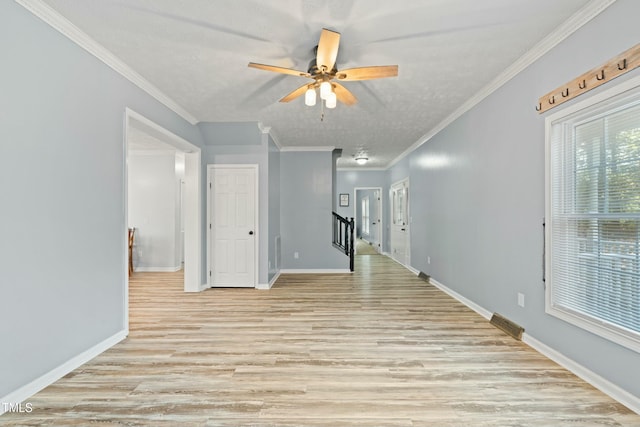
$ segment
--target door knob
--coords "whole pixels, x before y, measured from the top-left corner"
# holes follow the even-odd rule
[[[253,231],[249,231],[249,235],[253,235],[255,233]]]

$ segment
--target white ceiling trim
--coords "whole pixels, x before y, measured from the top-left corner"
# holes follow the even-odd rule
[[[356,172],[367,172],[382,171],[386,171],[389,169],[387,168],[373,168],[353,167],[339,167],[338,166],[337,171],[342,172],[347,172],[351,171]]]
[[[333,146],[288,146],[282,147],[280,149],[281,152],[323,152],[332,151],[336,148]]]
[[[262,122],[258,122],[258,127],[263,134],[265,134],[270,135],[278,150],[282,151],[282,146],[279,141],[279,140],[272,130],[272,126],[265,126]]]
[[[389,163],[387,169],[391,168],[406,156],[428,141],[449,125],[502,86],[557,45],[615,2],[617,0],[593,0],[585,6],[527,52],[496,78],[422,137]]]
[[[114,55],[109,51],[41,0],[14,0],[33,14],[94,56],[125,78],[127,79],[193,125],[199,122],[194,116],[176,102]]]
[[[177,155],[177,149],[163,149],[151,150],[135,149],[131,149],[127,151],[127,156],[147,156],[156,157],[160,156],[160,157],[164,156],[166,157],[170,155]]]

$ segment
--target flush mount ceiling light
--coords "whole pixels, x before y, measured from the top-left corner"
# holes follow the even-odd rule
[[[316,57],[309,63],[308,72],[298,71],[293,69],[274,66],[250,62],[247,66],[255,68],[285,74],[314,79],[311,84],[305,84],[282,98],[279,102],[289,102],[305,94],[305,105],[314,106],[317,100],[316,89],[318,89],[323,108],[335,108],[338,101],[350,106],[356,104],[357,100],[353,94],[337,81],[359,81],[398,76],[398,65],[359,67],[339,71],[335,66],[340,40],[340,33],[326,29],[322,29],[318,44],[315,49]]]
[[[359,156],[355,158],[355,162],[356,160],[357,164],[362,165],[366,164],[368,161],[369,160],[368,157],[363,156]]]

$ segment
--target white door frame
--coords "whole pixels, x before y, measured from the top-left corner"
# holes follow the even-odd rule
[[[384,252],[383,248],[384,240],[383,229],[382,225],[383,219],[383,196],[382,187],[354,187],[353,202],[354,200],[354,218],[356,222],[356,230],[357,228],[357,224],[361,223],[361,218],[358,218],[357,213],[357,192],[360,190],[371,190],[378,191],[379,196],[378,211],[376,214],[377,218],[377,222],[379,241],[380,246],[379,249],[379,254]]]
[[[207,247],[207,287],[213,287],[212,279],[212,271],[211,260],[213,255],[211,252],[211,246],[214,237],[212,227],[213,220],[211,209],[212,185],[212,174],[214,169],[245,169],[250,168],[255,170],[255,201],[254,234],[254,274],[253,283],[255,288],[258,284],[259,264],[259,243],[260,239],[259,224],[259,164],[207,164],[207,196],[206,201],[207,207],[206,212],[207,218]]]
[[[185,183],[184,188],[185,208],[183,212],[185,228],[184,233],[184,292],[198,292],[202,290],[201,275],[202,271],[201,264],[202,255],[201,238],[201,206],[202,202],[201,185],[201,149],[195,145],[173,133],[140,114],[127,107],[125,111],[123,151],[123,165],[124,182],[123,194],[124,198],[123,227],[122,234],[124,250],[124,323],[127,334],[129,329],[129,303],[128,246],[127,236],[128,220],[128,143],[130,129],[134,127],[185,153]]]
[[[409,193],[410,191],[410,182],[408,177],[391,184],[389,188],[389,200],[390,214],[389,219],[390,233],[390,252],[391,258],[395,260],[393,253],[392,239],[391,239],[393,223],[393,202],[392,198],[393,196],[392,192],[394,187],[404,183],[407,189],[406,200],[406,210],[405,214],[406,218],[406,224],[405,253],[405,258],[404,262],[396,261],[409,268],[411,263],[410,237],[411,231],[411,225],[412,219],[410,213],[410,208],[411,198]]]

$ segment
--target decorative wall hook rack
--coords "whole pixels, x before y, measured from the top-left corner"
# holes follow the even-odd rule
[[[539,103],[535,106],[535,110],[542,113],[599,86],[640,66],[640,44],[637,45],[626,51],[604,64],[589,71],[569,82],[544,95],[539,98]]]

